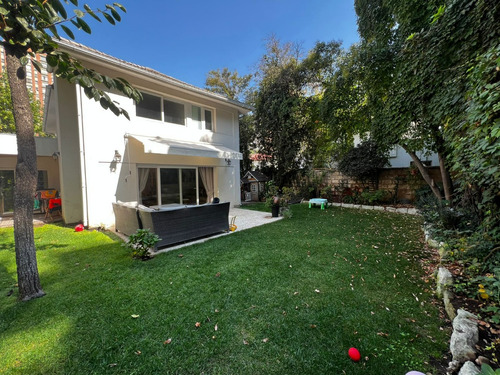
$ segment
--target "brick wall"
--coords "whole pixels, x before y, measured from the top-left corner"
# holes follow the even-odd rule
[[[425,186],[425,182],[418,171],[419,170],[407,168],[391,168],[389,169],[383,169],[379,174],[378,185],[378,189],[389,191],[392,195],[397,190],[397,197],[398,201],[413,201],[415,197],[415,191],[421,187]],[[342,174],[339,171],[330,169],[317,169],[314,171],[316,175],[323,175],[323,184],[335,187],[343,186],[352,188],[358,187],[363,189],[367,187],[361,183]],[[429,173],[436,183],[440,183],[441,179],[440,172],[438,167],[428,167]],[[368,188],[373,191],[377,188],[372,184]]]

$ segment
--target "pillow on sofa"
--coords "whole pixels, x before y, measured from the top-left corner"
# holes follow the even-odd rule
[[[137,202],[123,202],[119,200],[118,199],[117,204],[127,207],[132,208],[137,208],[138,205]]]
[[[136,206],[138,207],[137,208],[143,211],[148,212],[153,212],[156,210],[149,207],[147,207],[141,204],[140,204]]]

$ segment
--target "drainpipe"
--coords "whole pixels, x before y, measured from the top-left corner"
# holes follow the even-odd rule
[[[78,114],[79,145],[80,155],[80,161],[82,189],[83,220],[83,224],[86,228],[89,226],[88,209],[88,199],[87,184],[86,161],[85,140],[83,112],[82,89],[80,85],[77,85],[78,89],[77,92]]]

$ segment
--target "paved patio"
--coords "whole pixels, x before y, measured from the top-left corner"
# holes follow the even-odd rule
[[[52,223],[62,221],[62,219],[60,215],[55,215],[53,220],[49,219],[45,221],[45,216],[44,214],[36,213],[35,215],[34,213],[33,224],[35,226],[43,226],[43,225]],[[13,214],[9,213],[10,214],[5,214],[4,216],[0,216],[0,228],[13,227],[14,223],[13,222]]]

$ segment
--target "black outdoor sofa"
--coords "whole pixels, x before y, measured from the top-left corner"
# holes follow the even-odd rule
[[[188,206],[168,207],[155,209],[151,209],[143,206],[134,207],[126,204],[120,203],[113,203],[113,208],[115,216],[115,230],[127,235],[134,233],[138,229],[149,229],[158,235],[161,239],[156,246],[157,249],[168,246],[223,232],[229,230],[229,214],[230,202]]]

